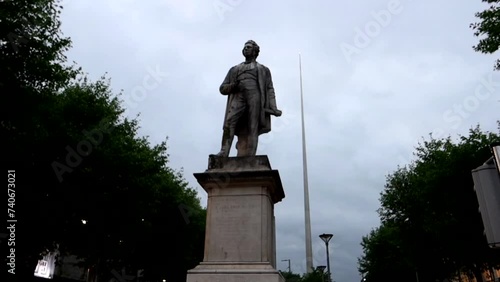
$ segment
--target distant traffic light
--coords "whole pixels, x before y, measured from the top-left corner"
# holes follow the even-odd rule
[[[472,175],[474,183],[474,188],[479,204],[479,211],[480,211],[484,227],[487,241],[490,247],[495,248],[500,248],[500,173],[498,165],[498,156],[500,152],[499,147],[496,147],[497,151],[495,151],[495,147],[491,146],[495,155],[482,165],[472,171]]]

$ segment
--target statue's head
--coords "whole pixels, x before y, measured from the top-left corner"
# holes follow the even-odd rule
[[[242,52],[242,53],[245,57],[246,58],[250,57],[257,58],[259,54],[260,50],[260,48],[255,41],[251,40],[248,40],[245,44],[243,49]]]

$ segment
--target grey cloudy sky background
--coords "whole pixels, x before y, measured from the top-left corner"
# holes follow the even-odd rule
[[[293,272],[305,273],[304,225],[298,52],[302,57],[314,265],[326,265],[325,247],[318,235],[325,232],[335,234],[330,247],[332,272],[337,282],[358,282],[357,259],[361,254],[360,239],[380,223],[376,211],[387,174],[408,162],[418,141],[433,131],[437,137],[467,133],[469,128],[479,123],[484,130],[495,130],[498,116],[500,76],[492,71],[495,57],[476,53],[471,48],[477,41],[468,25],[475,21],[474,13],[486,7],[479,1],[413,1],[409,0],[335,1],[193,0],[106,0],[65,1],[62,17],[63,34],[72,38],[73,47],[68,54],[69,60],[77,62],[94,80],[107,72],[116,93],[122,88],[126,114],[132,118],[140,112],[140,134],[147,135],[154,145],[169,136],[170,167],[182,169],[191,186],[197,188],[205,206],[206,195],[192,175],[206,170],[208,155],[219,151],[226,97],[219,94],[218,88],[230,67],[242,61],[241,49],[246,40],[253,39],[262,47],[258,61],[269,67],[272,73],[279,108],[285,112],[281,118],[273,118],[273,131],[260,139],[258,154],[268,154],[272,167],[280,171],[286,195],[284,201],[276,205],[278,267],[285,270],[288,264],[281,259],[291,259]]]

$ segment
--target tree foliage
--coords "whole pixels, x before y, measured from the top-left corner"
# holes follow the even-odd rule
[[[328,278],[327,273],[318,269],[314,269],[310,272],[302,275],[296,273],[288,272],[281,272],[282,276],[284,277],[286,282],[327,282]]]
[[[488,3],[489,7],[483,11],[475,14],[475,16],[481,21],[471,24],[470,26],[474,31],[474,36],[481,37],[478,44],[473,47],[476,52],[479,52],[489,54],[495,53],[499,49],[500,45],[500,0],[482,0],[482,2]],[[500,71],[500,59],[497,59],[495,65],[495,69]]]
[[[328,275],[326,272],[316,269],[315,268],[312,272],[306,273],[301,277],[301,282],[327,282],[328,280]]]
[[[65,85],[75,76],[78,70],[66,65],[66,59],[64,53],[70,46],[70,39],[61,36],[59,29],[60,23],[57,19],[61,9],[57,1],[47,0],[22,0],[18,1],[0,1],[0,91],[3,95],[4,100],[1,104],[0,119],[0,129],[4,143],[4,163],[10,169],[17,168],[16,216],[20,219],[29,218],[29,214],[39,212],[29,205],[29,198],[42,190],[41,185],[48,185],[41,178],[39,183],[29,183],[28,179],[36,182],[37,176],[42,175],[39,167],[41,155],[45,153],[45,148],[39,145],[46,143],[47,139],[50,134],[47,127],[49,117],[58,92]],[[29,232],[33,232],[29,226],[29,222],[19,221],[16,238],[17,242],[17,256],[24,259],[18,259],[16,265],[19,276],[33,271],[33,266],[36,262],[38,253],[44,250],[45,243],[38,245],[28,237]]]
[[[478,202],[474,191],[471,170],[479,166],[491,156],[489,145],[500,140],[500,135],[489,132],[482,132],[479,127],[470,130],[469,136],[462,136],[455,143],[451,138],[439,139],[432,138],[420,144],[416,149],[416,161],[405,167],[400,167],[388,177],[380,199],[381,207],[378,211],[381,219],[381,226],[362,238],[363,255],[359,260],[359,269],[369,281],[377,281],[382,278],[386,281],[400,281],[401,277],[414,277],[418,275],[420,281],[431,281],[453,277],[459,271],[476,273],[500,263],[499,253],[489,248],[483,234],[483,225],[478,209]]]
[[[302,278],[300,274],[295,273],[287,271],[288,272],[281,272],[282,276],[284,277],[286,282],[302,282]]]
[[[119,105],[118,99],[113,96],[104,78],[92,84],[85,79],[68,87],[60,96],[57,110],[53,111],[55,120],[65,121],[58,124],[54,122],[53,132],[61,132],[58,136],[45,145],[52,146],[52,153],[45,163],[52,168],[52,182],[58,182],[46,199],[59,208],[63,205],[65,211],[73,211],[62,219],[53,219],[51,228],[55,231],[49,238],[57,239],[68,252],[79,254],[85,260],[87,267],[95,267],[102,276],[110,275],[110,271],[126,266],[130,269],[146,269],[146,274],[155,278],[168,277],[172,279],[183,279],[186,270],[195,266],[202,258],[205,214],[194,190],[189,188],[180,171],[173,170],[167,166],[168,160],[166,141],[152,147],[146,137],[137,137],[138,121],[121,117],[123,110]],[[62,220],[70,222],[69,226],[60,224]],[[72,153],[74,163],[68,162]],[[43,206],[51,204],[39,201]],[[81,219],[87,220],[82,226]]]
[[[126,267],[130,270],[144,269],[144,274],[152,280],[165,279],[175,281],[185,280],[186,270],[193,267],[202,259],[205,218],[205,210],[201,207],[196,191],[189,187],[181,172],[168,167],[167,141],[152,145],[147,138],[138,136],[139,120],[125,118],[119,96],[113,94],[109,81],[104,77],[94,82],[89,81],[76,66],[68,66],[64,53],[71,45],[70,39],[61,35],[59,17],[62,8],[57,0],[0,1],[0,89],[5,98],[0,116],[0,128],[5,143],[5,162],[9,169],[16,169],[16,214],[18,221],[16,232],[16,274],[19,281],[30,281],[40,254],[57,246],[63,254],[76,254],[84,260],[84,265],[100,275],[103,281],[109,280],[112,271]]]

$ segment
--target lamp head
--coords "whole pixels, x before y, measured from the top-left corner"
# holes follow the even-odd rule
[[[331,239],[333,236],[333,234],[328,234],[324,233],[318,236],[326,243],[328,243]]]

